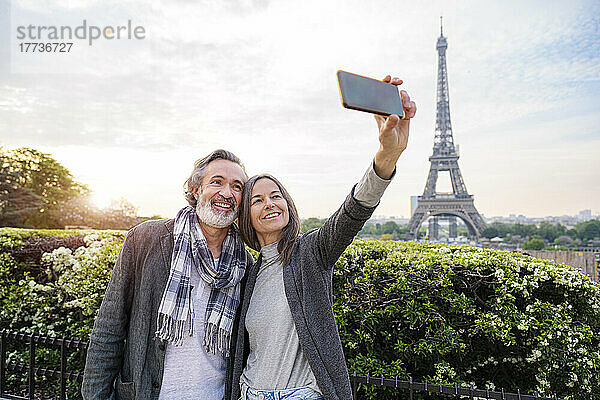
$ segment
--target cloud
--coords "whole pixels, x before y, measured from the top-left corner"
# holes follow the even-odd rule
[[[408,215],[408,196],[423,193],[433,141],[437,64],[436,41],[439,34],[439,15],[444,14],[444,31],[449,43],[447,55],[452,120],[455,138],[463,154],[460,163],[467,186],[489,215],[518,206],[508,199],[500,207],[492,202],[497,193],[485,180],[497,173],[506,176],[506,186],[526,169],[528,157],[555,157],[568,149],[583,158],[592,156],[581,149],[598,147],[599,60],[598,19],[600,7],[593,2],[558,3],[486,2],[436,2],[414,5],[389,1],[364,2],[356,1],[212,1],[142,2],[54,1],[43,7],[35,2],[21,0],[12,7],[16,17],[41,23],[80,23],[84,17],[96,24],[121,23],[130,19],[146,28],[147,38],[138,42],[97,42],[65,57],[37,57],[35,63],[15,64],[23,73],[2,76],[0,87],[0,136],[4,145],[43,147],[69,158],[69,148],[99,159],[114,153],[137,160],[144,169],[154,165],[145,152],[164,160],[162,179],[182,174],[168,167],[186,159],[190,162],[218,146],[231,149],[244,159],[250,171],[276,173],[290,185],[304,216],[324,216],[334,209],[366,167],[379,146],[373,117],[341,108],[334,72],[339,68],[379,78],[390,73],[405,79],[405,86],[419,106],[418,118],[412,122],[410,145],[401,162],[402,169],[377,214]],[[82,160],[72,164],[81,175],[105,190],[119,191],[150,214],[153,208],[170,216],[175,206],[166,197],[140,196],[126,184],[116,190],[113,177],[92,169]],[[597,176],[578,168],[598,166],[593,161],[564,158],[558,185],[578,173],[591,181]],[[536,166],[534,179],[542,183],[539,193],[551,193],[550,177]],[[121,178],[136,182],[132,173]],[[159,192],[174,190],[166,184]]]

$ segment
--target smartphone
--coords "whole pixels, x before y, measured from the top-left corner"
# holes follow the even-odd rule
[[[404,111],[401,100],[400,94],[396,86],[389,83],[340,70],[338,70],[337,75],[342,105],[346,108],[387,116],[393,114],[397,114],[400,118],[404,118]]]

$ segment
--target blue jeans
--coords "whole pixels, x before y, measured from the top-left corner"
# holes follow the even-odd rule
[[[245,385],[242,385],[241,400],[324,400],[321,394],[310,388],[306,387],[288,389],[271,391],[259,390],[252,389]]]

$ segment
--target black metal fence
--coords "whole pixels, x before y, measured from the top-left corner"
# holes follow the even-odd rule
[[[507,392],[502,388],[500,392],[487,389],[478,389],[471,386],[467,387],[456,384],[453,386],[427,383],[427,381],[423,382],[416,382],[411,378],[408,380],[400,380],[396,377],[391,379],[390,378],[357,375],[356,372],[350,375],[350,379],[352,384],[353,399],[357,400],[358,386],[360,384],[371,385],[394,388],[398,390],[398,398],[413,400],[416,396],[416,392],[424,392],[424,394],[436,396],[436,398],[453,398],[457,399],[468,398],[471,400],[476,399],[519,400],[569,400],[560,398],[555,395],[551,397],[540,396],[537,391],[532,394],[522,394],[519,389],[516,393]]]
[[[13,332],[5,329],[0,331],[0,399],[34,400],[36,391],[36,375],[59,380],[58,398],[65,400],[67,396],[67,380],[72,380],[80,384],[83,377],[82,373],[70,371],[67,367],[68,352],[79,351],[84,360],[88,344],[87,342],[65,338],[57,338]],[[390,378],[359,375],[355,372],[349,376],[352,384],[353,399],[357,399],[359,385],[376,386],[392,388],[397,392],[397,398],[413,400],[420,393],[429,397],[454,398],[512,400],[568,400],[558,398],[557,396],[549,397],[540,396],[537,392],[533,394],[522,394],[518,389],[516,393],[507,392],[503,389],[499,391],[460,386],[456,383],[454,386],[435,384],[410,380],[401,380],[397,378]],[[60,350],[60,366],[36,366],[35,347],[39,345]],[[27,396],[7,393],[6,372],[22,373],[27,372]],[[7,350],[9,341],[23,343],[29,348],[29,363],[7,362]]]
[[[59,381],[58,399],[65,400],[67,391],[67,380],[73,380],[80,383],[83,377],[82,373],[69,371],[67,367],[67,360],[70,352],[81,351],[84,358],[88,346],[87,342],[65,338],[58,338],[14,332],[4,329],[0,333],[0,398],[11,399],[34,399],[36,386],[36,376],[41,376]],[[26,397],[16,394],[7,393],[7,372],[20,373],[27,373],[27,393]],[[60,353],[60,365],[50,365],[36,366],[36,349],[38,345],[53,349],[58,349]],[[25,343],[28,347],[28,363],[11,361],[7,363],[7,354],[9,342]]]

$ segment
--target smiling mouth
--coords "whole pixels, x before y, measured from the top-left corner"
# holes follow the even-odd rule
[[[281,213],[282,212],[272,212],[268,214],[262,219],[270,220],[278,217]]]
[[[214,206],[214,207],[220,210],[227,211],[229,211],[233,209],[233,204],[221,201],[216,201],[211,204]]]

